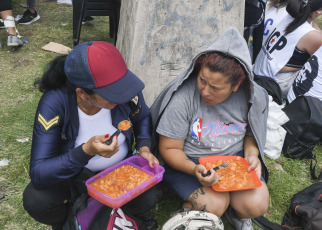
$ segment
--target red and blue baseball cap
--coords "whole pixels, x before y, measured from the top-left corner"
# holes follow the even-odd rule
[[[124,60],[121,54],[116,47],[109,43],[100,41],[92,41],[79,44],[69,53],[66,59],[64,67],[65,73],[69,81],[78,87],[92,90],[108,101],[117,104],[122,104],[128,102],[140,93],[144,88],[144,83],[133,73],[128,69]]]

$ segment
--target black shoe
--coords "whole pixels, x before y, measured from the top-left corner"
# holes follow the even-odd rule
[[[39,16],[35,10],[35,13],[32,13],[28,8],[24,13],[22,17],[18,21],[19,24],[28,25],[40,19],[40,14]]]
[[[84,24],[89,21],[93,21],[94,19],[94,17],[92,16],[87,16],[83,18],[82,23],[83,24]]]
[[[2,21],[0,21],[0,28],[2,29],[7,27],[4,26],[4,22]]]

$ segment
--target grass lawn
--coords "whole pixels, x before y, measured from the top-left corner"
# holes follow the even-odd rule
[[[59,54],[41,50],[42,46],[52,41],[65,45],[72,48],[72,7],[68,6],[57,5],[55,1],[37,0],[37,6],[38,12],[42,19],[28,26],[20,25],[16,26],[20,33],[27,42],[22,48],[10,48],[6,46],[7,34],[4,29],[0,29],[0,39],[4,45],[0,52],[0,155],[0,163],[5,159],[9,160],[9,165],[0,167],[0,229],[13,230],[50,229],[49,227],[35,222],[24,210],[22,206],[22,194],[25,187],[29,182],[29,163],[32,133],[35,112],[38,101],[41,95],[33,86],[34,79],[40,77],[47,62]],[[269,210],[265,217],[275,222],[281,223],[283,216],[289,205],[293,194],[315,182],[310,179],[309,168],[310,160],[291,160],[282,156],[276,160],[266,159],[270,174],[268,185],[271,197]],[[80,41],[97,40],[102,40],[113,43],[108,34],[108,17],[95,17],[94,21],[83,26]],[[153,211],[157,217],[161,226],[168,218],[170,213],[179,209],[182,202],[172,194],[166,193],[163,199]],[[25,0],[13,0],[14,15],[23,14],[24,10],[20,5]],[[318,146],[313,150],[317,156],[320,169],[322,166],[322,147]],[[318,21],[322,28],[322,20]],[[226,229],[232,229],[228,224]]]

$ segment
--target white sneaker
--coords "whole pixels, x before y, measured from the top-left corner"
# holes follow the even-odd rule
[[[16,36],[12,35],[8,35],[7,46],[19,46],[23,45],[23,41]]]
[[[67,5],[71,6],[72,4],[72,0],[57,0],[57,4],[60,5]]]
[[[230,207],[226,210],[225,215],[225,216],[228,220],[235,228],[237,230],[253,230],[252,221],[251,219],[237,219],[237,218],[234,213],[234,210]]]

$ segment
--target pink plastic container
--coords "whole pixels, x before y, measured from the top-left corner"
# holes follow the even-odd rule
[[[156,163],[154,168],[150,167],[147,160],[140,156],[132,156],[99,173],[86,181],[87,190],[89,195],[104,204],[110,207],[114,208],[118,208],[122,206],[131,200],[144,192],[158,183],[163,179],[164,168]],[[112,197],[105,194],[101,192],[90,186],[91,183],[118,168],[123,165],[130,165],[139,169],[147,173],[153,177],[133,189],[128,191],[120,197]],[[117,181],[114,182],[117,183]]]

